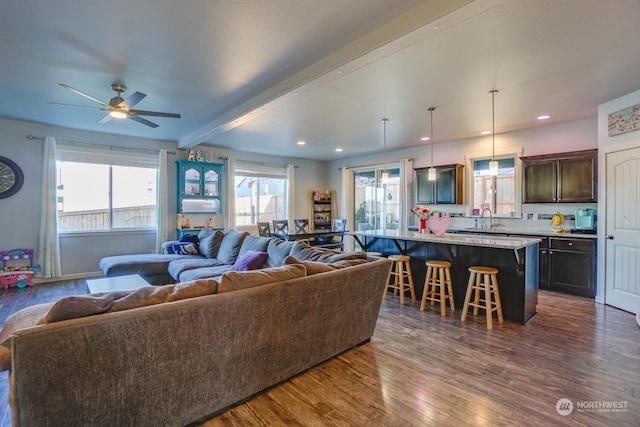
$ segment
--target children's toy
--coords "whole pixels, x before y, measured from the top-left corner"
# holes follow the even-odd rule
[[[1,283],[6,291],[10,285],[15,285],[19,288],[24,288],[28,286],[34,286],[31,280],[34,273],[40,270],[40,266],[33,266],[33,249],[12,249],[12,250],[0,252],[3,264],[3,268],[0,272],[0,285]],[[28,259],[28,265],[19,265],[20,262],[24,262]]]

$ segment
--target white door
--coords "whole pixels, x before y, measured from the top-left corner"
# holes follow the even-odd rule
[[[606,213],[605,236],[605,303],[633,313],[640,312],[640,147],[611,152],[606,154],[606,184],[605,199]]]

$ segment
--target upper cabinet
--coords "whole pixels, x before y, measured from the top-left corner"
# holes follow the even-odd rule
[[[462,185],[463,179],[462,177],[463,165],[453,164],[454,165],[436,166],[436,181],[428,181],[428,168],[416,168],[416,177],[417,203],[434,204],[462,204]]]
[[[523,203],[597,203],[597,150],[581,151],[539,156],[522,157],[523,166]]]

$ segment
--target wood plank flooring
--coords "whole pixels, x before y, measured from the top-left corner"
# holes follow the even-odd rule
[[[461,309],[442,319],[437,308],[428,306],[426,311],[419,312],[419,302],[409,300],[403,307],[393,295],[383,302],[375,333],[370,343],[346,352],[198,425],[207,427],[228,426],[549,426],[640,426],[640,331],[632,314],[597,304],[592,300],[541,290],[537,317],[527,326],[506,322],[502,324],[495,322],[493,331],[487,331],[484,317],[469,316],[467,322],[460,322]],[[28,289],[11,288],[0,297],[0,322],[22,307],[55,300],[65,295],[86,293],[84,280],[70,282],[38,285]],[[557,412],[556,404],[560,398],[570,399],[574,410],[564,417]],[[0,426],[10,426],[10,412],[7,405],[0,405]],[[5,374],[0,381],[0,402],[7,402],[8,388]],[[624,407],[616,411],[601,407],[614,403]]]

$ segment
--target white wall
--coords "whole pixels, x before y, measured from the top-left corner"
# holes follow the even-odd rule
[[[40,210],[43,141],[39,139],[29,140],[28,135],[39,137],[51,136],[57,139],[105,145],[115,145],[136,148],[159,149],[163,148],[169,151],[177,151],[177,155],[168,155],[168,176],[169,236],[175,236],[175,210],[177,198],[175,160],[187,158],[187,150],[177,150],[176,142],[126,137],[13,120],[0,119],[0,154],[16,162],[21,168],[25,177],[23,188],[14,196],[0,200],[0,210],[2,218],[0,222],[0,250],[8,250],[16,248],[36,248]],[[91,233],[63,236],[60,241],[63,275],[67,277],[82,276],[98,272],[98,262],[103,256],[136,253],[153,253],[155,246],[155,233],[143,232],[120,232],[116,233]],[[300,167],[296,169],[295,215],[302,217],[308,217],[312,189],[325,188],[325,164],[317,161],[252,154],[206,146],[205,152],[214,151],[217,156],[269,163],[292,163]]]

